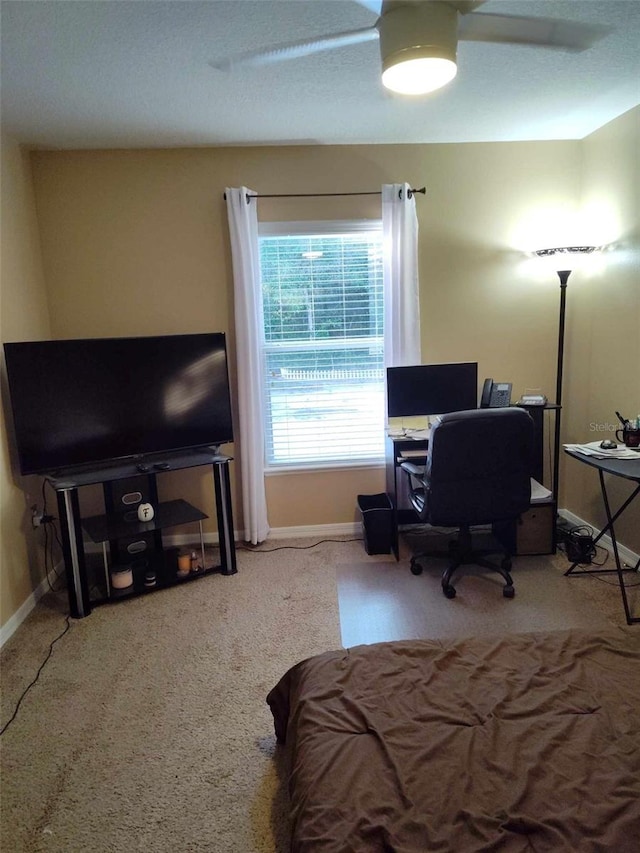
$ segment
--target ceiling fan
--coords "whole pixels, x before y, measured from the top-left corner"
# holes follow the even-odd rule
[[[369,27],[286,43],[246,53],[209,64],[220,70],[261,66],[299,58],[321,52],[379,39],[382,64],[382,82],[389,90],[405,94],[423,94],[442,87],[457,74],[456,56],[458,40],[514,44],[578,52],[586,49],[608,32],[603,27],[557,19],[484,13],[474,11],[487,0],[361,0],[355,0],[380,16],[375,24]]]

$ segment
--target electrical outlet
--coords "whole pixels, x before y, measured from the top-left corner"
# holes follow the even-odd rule
[[[32,509],[32,514],[31,518],[32,522],[32,527],[35,529],[43,525],[51,523],[54,521],[54,516],[45,514],[41,511],[35,506]]]

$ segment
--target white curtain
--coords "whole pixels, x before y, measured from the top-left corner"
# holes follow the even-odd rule
[[[263,318],[260,278],[257,203],[253,192],[245,187],[225,189],[233,266],[237,377],[238,381],[239,441],[242,499],[245,541],[256,544],[265,540],[269,531],[264,476],[264,401],[262,384],[264,373],[259,343],[262,338]]]
[[[408,184],[391,184],[382,186],[382,218],[384,251],[383,272],[385,315],[385,363],[386,367],[421,364],[419,293],[417,249],[418,243],[418,222],[416,212],[415,200]]]

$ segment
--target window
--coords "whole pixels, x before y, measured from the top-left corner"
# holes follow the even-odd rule
[[[382,234],[380,222],[329,222],[325,223],[261,223],[260,228],[260,257],[264,319],[263,351],[266,427],[266,467],[345,464],[381,461],[384,455],[384,391]]]

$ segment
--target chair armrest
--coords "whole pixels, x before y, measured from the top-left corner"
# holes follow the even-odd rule
[[[400,466],[402,470],[418,478],[423,478],[425,471],[425,465],[417,465],[413,463],[409,462],[402,462]]]

